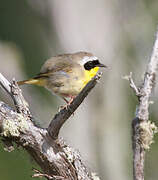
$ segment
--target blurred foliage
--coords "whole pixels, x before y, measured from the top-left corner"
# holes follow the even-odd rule
[[[39,169],[28,154],[28,153],[23,150],[20,148],[15,147],[16,150],[12,151],[14,152],[9,153],[3,150],[3,146],[4,145],[0,144],[0,173],[1,179],[6,180],[14,180],[12,179],[21,180],[30,180],[32,179],[31,176],[33,174],[32,172],[32,168],[36,168]],[[41,180],[43,179],[44,180],[44,178],[41,178]]]
[[[43,15],[36,11],[29,5],[27,0],[16,0],[12,1],[8,0],[0,0],[0,40],[3,41],[15,43],[17,47],[21,50],[25,66],[23,70],[27,73],[29,77],[33,76],[38,73],[40,67],[44,60],[48,58],[49,54],[47,46],[48,46],[47,42],[51,37],[55,43],[55,34],[56,33],[52,34],[52,27],[49,22],[49,15]],[[16,150],[10,153],[4,151],[2,146],[0,144],[0,179],[6,180],[10,180],[14,179],[19,180],[27,180],[31,179],[31,173],[32,165],[31,160],[27,153],[23,150]],[[3,61],[2,58],[0,61]],[[50,30],[51,27],[51,32]],[[49,102],[49,97],[48,100]]]
[[[12,1],[8,0],[1,0],[0,3],[0,40],[3,41],[15,43],[22,53],[23,57],[23,64],[25,65],[23,70],[29,78],[39,73],[40,68],[43,63],[50,55],[48,51],[48,46],[50,46],[47,40],[54,42],[51,49],[51,55],[53,55],[53,50],[55,51],[57,44],[56,36],[54,31],[53,33],[53,26],[50,22],[49,15],[49,7],[48,3],[43,4],[48,8],[43,15],[40,11],[35,11],[35,9],[31,7],[27,0],[16,0]],[[42,88],[38,88],[34,87],[37,91],[41,90],[43,94],[48,95],[44,97],[47,98],[48,102],[50,101],[50,93],[48,93]]]
[[[47,56],[46,47],[45,49],[44,41],[42,44],[43,36],[43,32],[46,36],[49,26],[48,19],[43,19],[40,15],[40,14],[35,13],[25,0],[24,1],[16,0],[12,1],[6,0],[0,2],[0,13],[1,11],[0,18],[0,36],[1,40],[14,42],[21,50],[23,52],[24,58],[26,62],[26,67],[24,70],[30,75],[32,75],[36,72],[34,71],[38,72],[41,63]]]

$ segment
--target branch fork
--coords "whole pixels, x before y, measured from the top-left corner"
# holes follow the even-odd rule
[[[35,170],[33,177],[44,177],[47,179],[55,179],[78,180],[83,180],[81,179],[89,180],[93,180],[93,173],[89,172],[88,168],[84,164],[78,151],[75,150],[69,146],[60,138],[58,138],[60,130],[63,125],[67,120],[74,112],[82,102],[91,90],[94,88],[101,76],[100,74],[96,75],[83,89],[80,93],[67,108],[62,109],[60,112],[55,115],[53,119],[50,123],[47,129],[44,129],[36,126],[32,121],[32,117],[30,112],[28,103],[25,100],[22,94],[21,90],[18,86],[15,80],[10,84],[4,76],[0,72],[0,86],[10,95],[13,100],[16,110],[16,111],[11,108],[3,102],[0,102],[0,135],[3,139],[5,145],[5,149],[9,151],[13,150],[12,147],[12,142],[15,142],[18,146],[22,146],[33,158],[42,170],[42,172]]]
[[[125,77],[126,80],[127,78],[128,82],[129,80],[130,86],[133,90],[138,98],[138,100],[141,95],[140,88],[137,88],[137,87],[134,82],[132,75],[132,72],[130,72],[130,75]]]

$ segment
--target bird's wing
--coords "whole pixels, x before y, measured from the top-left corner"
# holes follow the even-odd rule
[[[42,67],[40,73],[36,76],[39,77],[46,77],[51,75],[57,72],[61,72],[60,71],[67,73],[71,73],[72,72],[72,68],[78,66],[78,64],[73,62],[72,60],[67,58],[63,59],[64,58],[60,59],[59,57],[53,57],[53,58],[46,61]]]

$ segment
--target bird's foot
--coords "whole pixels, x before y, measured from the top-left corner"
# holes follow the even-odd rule
[[[58,113],[59,112],[64,109],[65,109],[69,110],[67,109],[71,110],[69,106],[70,106],[70,105],[73,101],[75,97],[76,96],[71,96],[69,101],[65,98],[63,96],[63,98],[66,103],[65,105],[59,107]],[[73,114],[74,116],[74,113]]]

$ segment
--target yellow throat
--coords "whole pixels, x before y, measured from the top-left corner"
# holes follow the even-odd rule
[[[85,75],[84,86],[96,75],[99,69],[99,67],[96,67],[90,70],[85,70]]]

